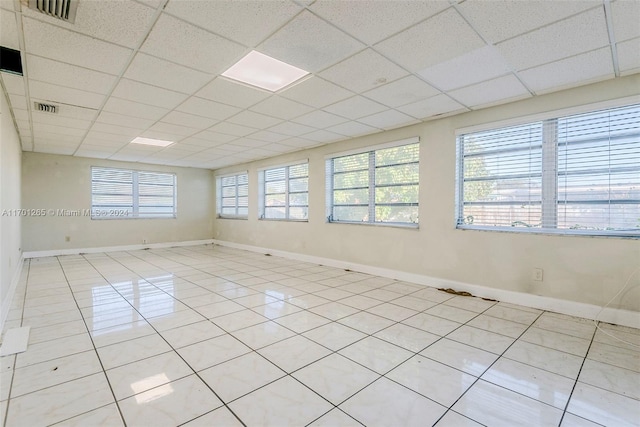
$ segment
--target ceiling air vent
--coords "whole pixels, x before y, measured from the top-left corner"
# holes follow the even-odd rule
[[[29,8],[34,9],[51,16],[73,24],[75,19],[78,0],[29,0]]]
[[[49,113],[56,114],[58,111],[58,106],[51,104],[46,104],[38,102],[35,102],[35,107],[36,111],[44,112]]]

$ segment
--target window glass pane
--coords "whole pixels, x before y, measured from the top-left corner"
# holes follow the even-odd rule
[[[289,215],[291,219],[303,220],[308,218],[308,208],[306,207],[291,207],[289,211]]]
[[[418,206],[376,206],[375,210],[376,214],[376,222],[417,223],[418,221]]]
[[[357,170],[368,169],[369,165],[369,153],[363,153],[361,154],[353,155],[349,156],[341,157],[333,159],[333,164],[334,172],[338,172],[351,171]]]
[[[289,197],[289,205],[292,206],[308,206],[308,193],[296,193],[294,194],[290,194]]]
[[[337,190],[333,192],[333,200],[335,205],[348,204],[368,204],[369,200],[369,193],[368,189],[362,189],[358,190]]]
[[[406,203],[418,203],[418,192],[419,190],[417,185],[409,185],[405,186],[375,187],[376,204],[385,203],[387,204],[392,203],[397,203],[401,204]]]
[[[290,179],[289,182],[289,191],[292,192],[304,192],[308,190],[308,178],[300,178],[296,179]]]
[[[368,170],[363,171],[344,173],[334,175],[334,189],[340,189],[358,187],[364,187],[368,186],[369,182],[369,174]]]
[[[278,169],[273,169],[267,170],[264,172],[265,176],[265,181],[284,180],[285,176],[285,168],[276,168]]]
[[[376,185],[410,183],[417,183],[419,179],[419,166],[415,163],[401,165],[376,168]]]
[[[265,210],[264,217],[270,219],[285,219],[286,217],[286,209],[283,205],[283,207],[265,207]]]
[[[345,207],[335,206],[333,209],[333,220],[338,221],[355,221],[360,222],[369,220],[368,207]]]
[[[248,174],[239,174],[234,176],[218,177],[218,192],[217,197],[218,215],[223,217],[226,216],[246,216],[248,201]]]
[[[235,186],[236,182],[236,176],[227,176],[229,177],[225,177],[221,178],[221,182],[222,186]]]
[[[289,177],[292,178],[304,177],[308,176],[308,164],[304,163],[306,164],[302,164],[289,167]]]
[[[418,144],[407,145],[379,150],[375,151],[375,158],[376,166],[391,165],[403,163],[417,162],[419,154]]]
[[[248,185],[246,184],[242,185],[238,185],[237,190],[238,195],[241,196],[247,196],[248,194]]]
[[[236,187],[223,187],[222,190],[222,197],[235,197],[236,193]]]
[[[265,198],[265,205],[266,207],[273,206],[286,206],[286,198],[285,194],[274,194],[272,195],[266,195]]]

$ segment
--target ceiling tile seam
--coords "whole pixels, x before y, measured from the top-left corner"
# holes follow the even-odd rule
[[[539,30],[556,24],[569,19],[573,18],[582,14],[585,14],[604,6],[600,4],[573,14],[556,20],[540,26],[535,28],[505,39],[495,43],[496,46],[528,34],[532,33]]]
[[[9,107],[9,111],[16,131],[19,137],[21,148],[25,141],[21,140],[23,139],[22,134],[18,126],[17,120],[14,113],[14,109],[11,102],[9,95],[4,83],[4,80],[0,78],[0,85],[4,96],[6,100]],[[33,134],[32,139],[33,141]]]
[[[483,35],[481,31],[476,28],[472,23],[472,22],[460,8],[456,3],[453,7],[462,18],[469,26],[482,40],[485,44],[487,46],[495,47],[496,45],[489,42],[487,38]],[[509,69],[513,75],[519,82],[529,93],[531,96],[535,96],[535,92],[525,83],[517,73],[517,71],[512,64],[505,59],[505,63],[507,64]],[[466,107],[470,108],[469,106],[465,105]]]
[[[162,13],[162,10],[169,0],[163,0],[156,9],[153,18],[150,23],[145,36],[139,42],[136,47],[132,51],[127,61],[123,66],[122,70],[119,74],[108,92],[104,97],[104,99],[91,122],[90,126],[85,133],[77,147],[72,154],[72,157],[79,150],[91,129],[95,124],[97,119],[103,110],[106,104],[125,73],[133,61],[139,50],[139,49],[147,38]]]
[[[612,59],[614,70],[615,77],[620,77],[620,73],[618,56],[617,47],[613,25],[613,15],[611,7],[610,0],[603,0],[604,11],[610,45]]]
[[[104,74],[113,77],[117,77],[117,74],[113,74],[105,71],[99,71],[95,69],[89,68],[85,66],[74,64],[57,59],[54,59],[40,55],[32,53],[28,53],[29,56],[46,60],[63,64],[69,66],[96,73]],[[126,49],[131,50],[130,47]]]
[[[24,90],[28,108],[29,122],[31,137],[31,151],[35,151],[35,138],[30,91],[28,81],[28,69],[26,61],[26,47],[22,22],[21,4],[20,0],[14,0],[15,16],[20,50],[23,71],[22,75]]]
[[[582,52],[571,55],[555,60],[535,65],[530,67],[524,68],[516,72],[520,73],[540,67],[545,66],[570,59],[600,50],[606,48],[610,48],[610,44],[607,44]]]

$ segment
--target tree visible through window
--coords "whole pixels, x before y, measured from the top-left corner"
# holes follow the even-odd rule
[[[327,191],[328,221],[333,222],[412,224],[418,224],[419,162],[419,143],[409,144],[379,149],[351,155],[337,157],[327,160]]]
[[[465,134],[458,137],[458,202],[457,225],[462,228],[500,228],[542,230],[561,230],[565,233],[640,235],[640,104],[544,120],[527,124]]]

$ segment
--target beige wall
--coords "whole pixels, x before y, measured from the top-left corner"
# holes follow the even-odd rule
[[[100,247],[142,244],[144,239],[149,243],[176,242],[212,238],[212,216],[215,211],[214,184],[211,171],[191,168],[176,168],[154,165],[25,152],[22,165],[22,193],[23,207],[37,209],[55,209],[81,210],[91,208],[91,166],[98,166],[177,173],[177,219],[149,219],[93,220],[88,216],[69,217],[65,216],[28,217],[23,219],[23,251],[34,251]],[[64,241],[66,236],[70,238],[69,242]]]
[[[456,230],[454,226],[455,186],[455,129],[640,94],[640,74],[566,91],[381,133],[266,160],[224,169],[214,172],[220,174],[249,169],[250,187],[250,214],[248,220],[215,219],[215,237],[221,240],[358,263],[477,285],[600,305],[612,298],[640,263],[640,241],[636,239],[581,237]],[[407,138],[419,135],[421,141],[420,164],[420,226],[419,230],[388,227],[325,223],[324,159],[326,154]],[[310,210],[308,223],[262,221],[257,219],[257,168],[308,158],[310,171]],[[630,290],[611,306],[640,311],[640,273],[631,280]],[[544,268],[544,282],[532,281],[533,267]]]
[[[21,207],[20,197],[21,179],[21,146],[5,96],[0,94],[1,103],[0,108],[0,214],[6,210],[17,209]],[[18,266],[21,255],[21,216],[0,215],[0,299],[4,308],[10,288],[12,279]]]

